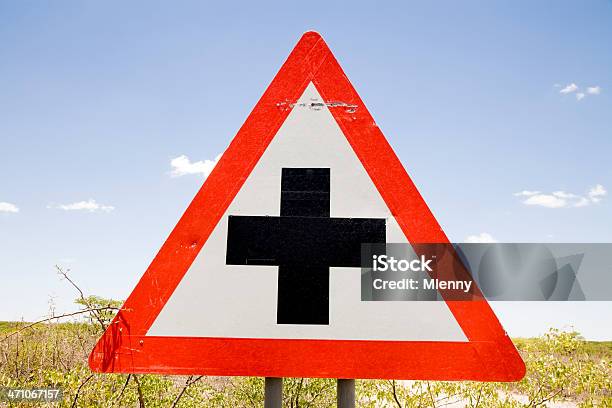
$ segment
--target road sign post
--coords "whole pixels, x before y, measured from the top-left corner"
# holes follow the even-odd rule
[[[267,377],[265,379],[264,402],[264,408],[282,408],[283,378]]]
[[[337,408],[355,408],[355,379],[337,379]]]

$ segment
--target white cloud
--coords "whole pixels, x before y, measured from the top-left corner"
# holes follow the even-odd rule
[[[591,205],[591,201],[588,199],[584,197],[579,197],[577,201],[572,205],[575,207],[584,207],[589,205],[590,203]]]
[[[599,95],[601,92],[601,87],[596,85],[597,86],[587,87],[585,91],[579,91],[580,87],[574,83],[572,83],[562,88],[559,92],[562,94],[568,94],[575,93],[576,100],[579,101],[583,100],[586,96],[591,95]],[[554,85],[557,87],[557,84]]]
[[[496,243],[498,242],[491,234],[484,232],[479,233],[481,234],[474,235],[470,235],[465,238],[465,242],[468,243]]]
[[[532,196],[540,193],[540,191],[536,191],[524,190],[523,191],[515,193],[513,194],[516,196]]]
[[[86,201],[80,201],[68,204],[49,205],[48,208],[55,208],[67,211],[76,211],[99,212],[109,212],[114,211],[115,207],[109,205],[105,205],[98,203],[94,199],[90,199]]]
[[[567,200],[561,198],[554,195],[546,194],[538,194],[530,197],[522,202],[526,205],[531,205],[542,206],[548,208],[561,208],[567,206]]]
[[[562,88],[559,92],[563,94],[568,94],[574,92],[578,90],[578,86],[574,83],[572,83]]]
[[[572,193],[568,193],[563,191],[556,191],[551,194],[555,197],[563,199],[568,199],[577,198],[578,196]]]
[[[593,95],[599,95],[601,92],[601,87],[599,86],[595,86],[593,87],[588,87],[587,89],[587,93]]]
[[[219,153],[212,161],[207,159],[203,161],[191,162],[189,158],[185,155],[182,155],[172,159],[170,164],[172,168],[171,175],[173,177],[178,177],[193,174],[202,174],[206,179],[217,163],[221,156]]]
[[[607,193],[606,189],[601,184],[597,184],[597,185],[591,188],[588,193],[588,196],[593,203],[597,203],[601,201],[602,197],[603,197],[608,194]]]
[[[11,203],[7,202],[0,202],[0,212],[11,213],[17,213],[19,212],[19,208],[15,205]]]
[[[553,208],[584,207],[600,202],[603,196],[604,196],[608,193],[603,186],[598,184],[591,188],[585,196],[563,191],[555,191],[551,193],[542,193],[539,191],[531,191],[525,190],[514,194],[515,196],[524,197],[523,204],[533,206],[539,206],[547,208]]]

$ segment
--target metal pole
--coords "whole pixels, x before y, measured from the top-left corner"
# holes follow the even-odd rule
[[[337,379],[337,408],[355,408],[355,379]]]
[[[265,380],[265,389],[264,408],[282,408],[282,396],[283,380],[282,378],[266,377]]]

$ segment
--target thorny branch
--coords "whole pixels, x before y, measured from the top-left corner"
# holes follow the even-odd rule
[[[395,401],[398,407],[399,408],[403,408],[398,398],[397,394],[396,385],[396,381],[394,380],[392,380],[392,394]]]
[[[69,276],[67,272],[63,270],[60,266],[56,265],[55,264],[55,268],[58,274],[68,281],[78,292],[80,298],[83,303],[88,309],[93,309],[91,304],[84,295],[84,293],[81,289]],[[103,331],[107,330],[106,329],[106,325],[99,312],[94,310],[91,314],[96,320],[100,325]]]
[[[481,398],[482,394],[482,386],[480,386],[479,389],[478,397],[475,406],[474,404],[474,408],[477,408],[480,403]]]
[[[304,378],[300,378],[300,380],[298,384],[297,390],[295,393],[295,407],[298,408],[299,406],[299,400],[301,392],[302,386],[303,386]],[[291,404],[292,408],[294,406],[292,400]]]
[[[430,382],[428,381],[426,382],[427,386],[427,390],[431,400],[432,407],[435,408],[436,408],[436,401],[433,394],[431,390]]]
[[[145,405],[144,397],[142,391],[140,382],[137,375],[134,374],[133,377],[137,387],[137,391],[139,403],[139,407],[142,408],[146,408]]]
[[[194,378],[194,376],[189,376],[186,381],[184,386],[179,393],[171,406],[171,408],[173,408],[177,407],[178,403],[189,387],[201,379],[204,376],[199,376]]]
[[[563,392],[564,388],[562,386],[561,388],[557,390],[557,391],[542,399],[538,402],[530,402],[530,406],[536,407],[542,405],[543,407],[545,403],[553,399],[562,392]]]
[[[132,374],[128,374],[125,382],[120,392],[116,398],[115,397],[112,404],[114,407],[115,402],[120,402],[121,399],[127,386],[128,385],[131,378]]]
[[[317,399],[323,394],[327,391],[335,387],[333,385],[329,385],[323,387],[316,392],[307,403],[306,406],[312,406]]]
[[[71,408],[75,408],[77,405],[77,403],[81,389],[94,377],[94,374],[92,373],[81,383],[77,389]]]
[[[40,324],[59,319],[78,315],[86,313],[98,312],[106,310],[121,310],[120,308],[114,307],[104,307],[90,308],[82,310],[76,312],[68,313],[47,318],[34,322],[30,323],[7,335],[3,337],[0,341],[4,341],[23,331]]]

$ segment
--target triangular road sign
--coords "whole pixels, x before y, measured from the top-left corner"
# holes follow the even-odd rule
[[[228,375],[286,377],[379,378],[453,380],[510,381],[524,377],[525,365],[485,300],[469,301],[453,300],[426,302],[362,302],[360,298],[360,274],[354,256],[341,242],[348,234],[364,242],[448,243],[448,239],[319,33],[305,33],[246,121],[91,354],[89,364],[94,371],[111,372]],[[317,254],[324,259],[305,266]]]

